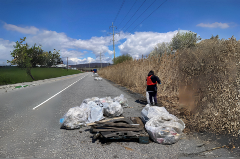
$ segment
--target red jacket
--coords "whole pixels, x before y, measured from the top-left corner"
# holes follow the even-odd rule
[[[156,76],[152,74],[149,73],[147,78],[146,79],[147,83],[147,87],[146,91],[150,92],[154,92],[157,91],[157,83],[160,84],[161,84],[161,80]]]
[[[147,79],[147,85],[156,85],[157,84],[157,80],[154,84],[151,79],[152,75],[150,76],[148,76]]]

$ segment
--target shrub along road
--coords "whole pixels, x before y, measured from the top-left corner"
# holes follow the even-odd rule
[[[184,135],[180,141],[172,145],[163,145],[152,142],[148,144],[140,144],[136,142],[112,142],[109,144],[103,144],[98,140],[94,142],[92,139],[92,135],[89,131],[90,126],[75,130],[68,130],[60,129],[59,119],[72,107],[79,106],[84,99],[92,97],[104,97],[109,96],[113,98],[122,94],[128,99],[129,108],[124,108],[123,116],[139,116],[144,105],[138,102],[136,96],[119,87],[115,87],[112,83],[106,80],[100,81],[95,81],[91,73],[82,73],[68,78],[58,78],[59,80],[50,79],[49,82],[43,82],[38,85],[13,90],[6,92],[1,92],[0,97],[1,104],[0,111],[0,125],[1,129],[0,134],[0,158],[14,158],[18,157],[33,158],[33,157],[40,158],[162,158],[176,158],[180,156],[206,156],[210,157],[217,156],[226,157],[240,155],[236,152],[231,152],[224,148],[218,149],[211,151],[201,152],[216,147],[223,146],[224,143],[219,143],[214,140],[205,134],[200,135],[196,134]]]

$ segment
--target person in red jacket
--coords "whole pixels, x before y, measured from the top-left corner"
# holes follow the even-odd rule
[[[157,103],[157,83],[160,84],[161,84],[161,82],[159,78],[160,77],[158,77],[154,75],[154,71],[151,70],[148,74],[148,76],[146,80],[147,82],[147,88],[146,90],[149,94],[149,100],[152,106],[153,104],[152,98],[154,97],[154,101],[155,105],[159,105]]]

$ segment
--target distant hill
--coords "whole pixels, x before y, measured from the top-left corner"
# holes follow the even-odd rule
[[[68,65],[74,68],[86,68],[84,67],[89,68],[89,67],[92,68],[100,68],[101,67],[101,63],[89,63],[91,64],[88,63],[86,64],[82,64],[72,65]],[[107,63],[102,63],[102,67],[106,67],[111,65],[113,64]]]

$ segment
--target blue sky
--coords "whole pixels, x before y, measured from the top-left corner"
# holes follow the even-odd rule
[[[120,34],[115,36],[115,42],[116,56],[128,53],[135,58],[148,55],[157,43],[166,42],[170,42],[171,38],[176,34],[178,30],[190,30],[196,33],[203,39],[208,39],[213,35],[217,35],[221,38],[227,39],[234,35],[238,41],[240,38],[240,20],[239,16],[240,0],[140,0],[45,0],[0,0],[0,65],[6,64],[7,60],[11,60],[10,51],[13,51],[13,46],[20,38],[27,37],[26,42],[31,45],[36,44],[41,44],[44,51],[53,51],[53,49],[58,49],[65,64],[66,62],[66,57],[69,57],[69,64],[76,64],[94,62],[100,62],[99,56],[102,52],[102,61],[111,63],[113,58],[113,51],[111,29],[112,22],[114,22],[115,32]]]

